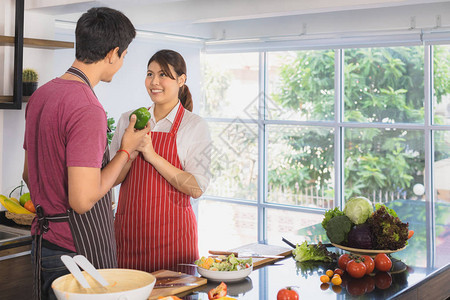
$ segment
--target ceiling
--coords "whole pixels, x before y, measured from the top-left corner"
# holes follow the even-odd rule
[[[75,22],[84,11],[95,6],[108,6],[122,11],[130,18],[137,29],[143,31],[167,33],[187,37],[192,37],[207,41],[251,38],[269,36],[313,34],[321,34],[333,32],[345,32],[363,30],[395,30],[419,27],[423,28],[428,27],[450,26],[450,1],[434,0],[421,1],[417,0],[302,0],[175,0],[101,0],[97,1],[75,0],[25,0],[25,10],[51,15],[57,20]],[[427,16],[424,12],[429,12]]]

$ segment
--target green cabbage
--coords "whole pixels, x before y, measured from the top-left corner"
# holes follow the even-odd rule
[[[369,199],[362,196],[356,196],[358,197],[353,197],[348,200],[345,205],[344,210],[344,214],[356,225],[365,223],[370,216],[373,212],[373,206]]]

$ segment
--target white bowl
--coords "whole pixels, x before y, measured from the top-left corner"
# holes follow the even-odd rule
[[[52,286],[57,299],[83,300],[85,299],[90,300],[105,299],[103,300],[116,299],[124,300],[127,299],[131,300],[144,299],[148,299],[156,282],[156,278],[151,274],[143,271],[127,269],[98,269],[100,273],[110,285],[105,287],[101,286],[97,281],[84,271],[82,272],[91,287],[86,289],[81,286],[72,274],[65,275],[58,278],[53,281]]]
[[[248,268],[243,269],[236,271],[214,271],[210,270],[200,267],[197,268],[198,273],[204,277],[212,281],[213,281],[236,282],[241,280],[248,276],[252,271],[253,269],[253,265]]]

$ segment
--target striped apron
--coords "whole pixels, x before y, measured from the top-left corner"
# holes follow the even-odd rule
[[[197,224],[193,210],[190,203],[190,196],[177,190],[149,163],[140,154],[133,162],[128,174],[121,186],[120,190],[118,206],[115,219],[115,229],[117,244],[118,267],[136,269],[151,272],[162,269],[186,272],[186,268],[177,265],[181,263],[193,263],[198,257],[198,247]],[[161,156],[177,168],[182,169],[178,156],[176,142],[176,135],[184,114],[184,107],[180,105],[170,132],[151,132],[154,150]]]
[[[87,212],[83,214],[79,214],[70,209],[63,213],[56,215],[46,215],[43,208],[39,205],[36,205],[36,210],[38,222],[38,231],[34,238],[37,252],[35,256],[36,260],[34,264],[34,299],[41,299],[41,252],[42,240],[52,223],[61,222],[69,222],[69,224],[77,254],[84,255],[97,269],[117,268],[117,260],[114,230],[114,217],[112,207],[112,190],[109,190],[106,195],[102,198]],[[107,142],[102,161],[102,170],[109,162],[109,147]],[[88,79],[80,70],[71,67],[68,72],[74,72],[90,86]]]

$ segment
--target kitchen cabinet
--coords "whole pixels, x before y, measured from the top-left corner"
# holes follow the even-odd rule
[[[24,0],[16,0],[15,23],[15,37],[0,35],[0,46],[14,46],[14,82],[13,95],[0,95],[0,109],[21,109],[22,102],[27,102],[29,97],[22,97],[22,80],[23,58],[23,47],[31,47],[45,49],[61,49],[74,48],[74,42],[68,42],[42,39],[26,38],[23,37],[24,18]]]
[[[31,299],[32,295],[33,276],[30,251],[32,238],[28,226],[14,225],[14,222],[11,226],[3,225],[5,218],[2,211],[0,214],[0,293],[0,299]]]

